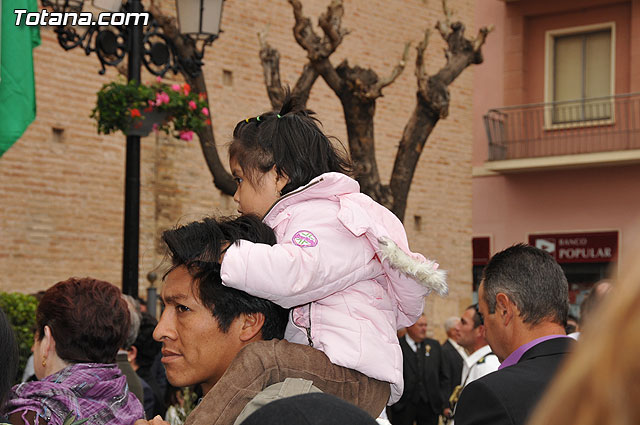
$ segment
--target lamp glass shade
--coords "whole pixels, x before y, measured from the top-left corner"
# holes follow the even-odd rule
[[[93,0],[93,6],[97,8],[112,12],[116,12],[120,11],[122,4],[122,0]]]
[[[224,0],[176,0],[178,15],[179,26],[181,34],[191,35],[198,38],[207,37],[212,35],[217,36],[220,31],[220,24],[223,4]]]
[[[84,0],[47,0],[42,2],[43,7],[52,7],[54,12],[64,13],[67,12],[78,13],[82,12]]]

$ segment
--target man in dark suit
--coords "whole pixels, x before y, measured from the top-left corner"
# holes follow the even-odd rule
[[[444,409],[444,401],[442,397],[440,381],[442,373],[442,357],[440,344],[435,340],[426,337],[427,329],[427,319],[423,314],[415,324],[407,329],[407,334],[399,340],[403,354],[404,391],[400,400],[390,408],[392,425],[413,425],[414,421],[419,425],[436,425]]]
[[[569,350],[572,339],[567,337],[564,330],[568,312],[568,284],[560,266],[547,252],[520,243],[495,255],[485,267],[479,291],[479,309],[484,319],[487,341],[502,363],[498,371],[485,376],[467,385],[463,391],[457,406],[455,421],[456,425],[490,424],[495,425],[524,425]]]
[[[445,331],[448,337],[444,344],[442,344],[443,372],[447,379],[442,382],[442,395],[446,404],[456,386],[460,386],[464,360],[463,356],[467,357],[464,349],[458,343],[458,333],[457,326],[460,321],[460,317],[451,317],[445,320]]]

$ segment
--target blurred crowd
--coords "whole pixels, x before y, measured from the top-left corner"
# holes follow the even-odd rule
[[[640,369],[634,355],[640,331],[640,261],[629,261],[616,275],[595,284],[581,306],[580,317],[568,316],[568,284],[559,266],[550,255],[532,246],[516,245],[496,254],[485,268],[477,302],[444,322],[446,338],[442,343],[428,337],[428,322],[423,314],[415,324],[398,333],[403,361],[404,391],[401,399],[377,416],[318,388],[312,380],[288,378],[257,393],[231,423],[262,424],[291,423],[390,423],[394,425],[479,424],[580,425],[603,424],[628,425],[640,423]],[[38,294],[33,355],[24,371],[18,371],[18,350],[10,322],[0,308],[0,391],[1,421],[15,425],[46,424],[57,425],[104,424],[141,425],[217,423],[211,416],[212,403],[234,403],[220,396],[208,401],[206,395],[223,382],[227,369],[244,368],[243,349],[249,343],[278,344],[284,332],[282,312],[271,304],[218,284],[205,288],[208,276],[190,274],[183,266],[177,251],[162,294],[164,308],[160,322],[147,313],[143,302],[123,294],[112,284],[92,278],[69,278]],[[219,271],[212,280],[220,281]]]

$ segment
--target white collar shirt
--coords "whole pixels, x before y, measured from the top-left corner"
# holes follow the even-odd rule
[[[405,338],[407,343],[411,349],[415,352],[417,352],[418,344],[419,343],[415,341],[407,334],[406,333]]]
[[[474,381],[498,369],[500,363],[496,355],[492,353],[489,345],[486,345],[467,356],[464,360],[461,381],[461,385],[465,386]]]

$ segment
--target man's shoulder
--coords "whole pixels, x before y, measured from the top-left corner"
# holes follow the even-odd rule
[[[456,407],[455,422],[458,425],[477,425],[481,424],[504,425],[512,425],[513,423],[509,407],[505,400],[496,391],[497,388],[492,381],[486,379],[489,375],[474,381],[465,386],[460,396],[459,402]]]
[[[545,385],[551,378],[555,372],[556,368],[560,363],[564,357],[565,353],[555,353],[542,357],[538,357],[521,361],[516,364],[494,372],[487,375],[479,379],[485,387],[494,388],[499,392],[503,392],[506,394],[512,394],[513,387],[527,390],[527,388],[520,388],[526,384],[530,389],[534,389],[537,385]]]
[[[424,341],[426,344],[434,346],[434,345],[438,345],[436,346],[440,347],[440,343],[436,340],[431,338],[425,338]]]
[[[524,359],[516,364],[488,374],[468,384],[463,390],[458,408],[464,418],[471,416],[475,421],[477,414],[471,412],[477,409],[488,409],[493,416],[492,421],[483,423],[502,423],[498,418],[504,418],[507,423],[525,423],[530,411],[540,398],[552,379],[566,352],[559,350],[553,351],[532,358]],[[467,420],[459,422],[456,413],[456,424],[481,423]]]
[[[441,349],[442,347],[443,351],[450,350],[455,350],[455,347],[451,343],[449,339],[448,339],[443,343],[441,345]]]

